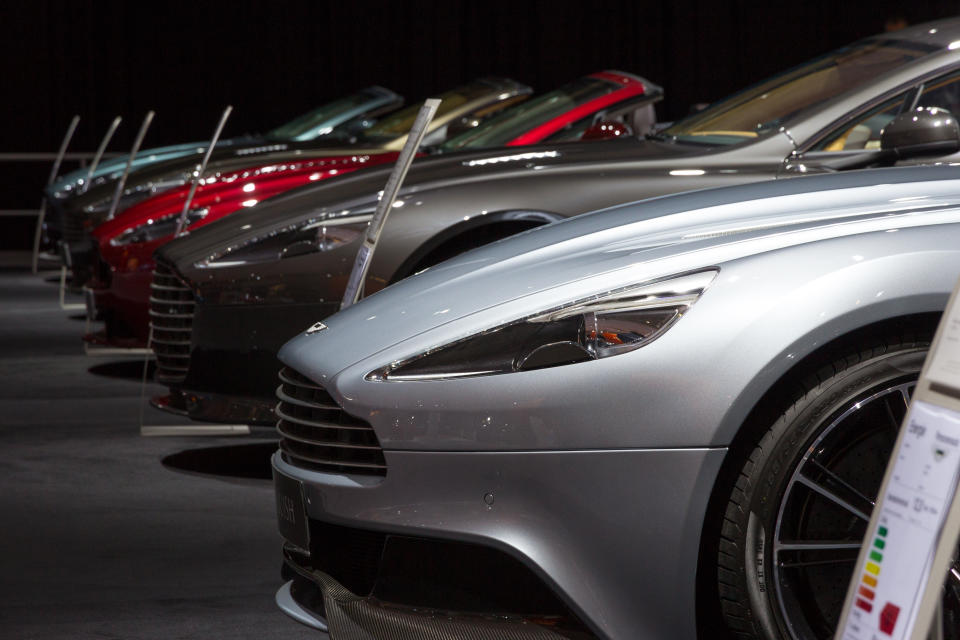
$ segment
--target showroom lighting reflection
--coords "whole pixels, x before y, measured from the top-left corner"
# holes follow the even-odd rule
[[[701,176],[705,174],[705,170],[699,169],[678,169],[674,170],[670,170],[669,173],[672,176]]]
[[[464,166],[480,166],[505,162],[529,160],[559,157],[560,153],[556,151],[547,151],[543,152],[535,152],[523,153],[473,160],[463,162]]]

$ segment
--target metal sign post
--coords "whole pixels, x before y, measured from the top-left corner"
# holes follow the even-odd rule
[[[94,174],[96,170],[108,144],[122,120],[122,116],[117,115],[108,128],[92,160],[84,183],[81,192],[86,192],[89,188]]]
[[[154,116],[154,111],[150,110],[146,115],[132,147],[122,176],[117,185],[107,219],[113,219],[134,159]],[[66,310],[79,309],[86,309],[87,305],[83,303],[77,303],[65,304],[66,274],[68,267],[72,268],[70,251],[64,251],[65,263],[61,268],[61,279],[60,292],[61,308]]]
[[[147,399],[146,389],[151,351],[150,347],[153,342],[153,327],[151,323],[148,339],[147,354],[144,359],[141,386],[139,421],[141,437],[182,436],[207,436],[250,435],[249,425],[232,425],[226,424],[144,425],[144,409]],[[181,236],[187,225],[187,216],[199,182],[205,171],[213,150],[232,111],[232,106],[228,105],[223,112],[201,162],[192,179],[191,186],[178,220],[175,236]]]
[[[72,119],[61,143],[60,148],[53,165],[47,182],[46,187],[52,185],[55,180],[68,146],[73,136],[79,122],[81,116],[75,114]],[[39,251],[42,234],[42,230],[45,219],[47,202],[45,193],[42,199],[35,232],[32,257],[32,273],[36,274],[38,270]]]
[[[137,154],[148,129],[156,113],[152,109],[146,115],[136,138],[131,149],[124,171],[116,187],[115,193],[107,219],[112,219],[115,214],[133,162]]]
[[[953,565],[960,540],[960,336],[960,286],[959,282],[948,304],[922,371],[892,454],[850,585],[835,640],[872,640],[880,638],[919,640],[942,637],[942,601],[945,579],[960,585],[960,570]]]
[[[179,237],[183,232],[187,223],[187,217],[190,205],[194,197],[198,183],[204,173],[212,152],[218,141],[224,126],[232,111],[232,106],[228,105],[225,109],[217,126],[199,167],[192,180],[189,192],[180,215],[178,221],[174,236]]]
[[[341,306],[343,310],[358,301],[363,294],[363,284],[367,274],[375,248],[389,213],[392,208],[400,188],[430,123],[442,101],[438,99],[427,99],[421,109],[414,123],[408,138],[389,177],[354,263]]]

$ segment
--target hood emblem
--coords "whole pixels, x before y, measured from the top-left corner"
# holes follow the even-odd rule
[[[328,327],[321,322],[317,322],[310,327],[306,331],[306,335],[310,335],[326,330]]]

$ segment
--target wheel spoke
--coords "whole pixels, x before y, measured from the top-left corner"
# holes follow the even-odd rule
[[[850,563],[855,563],[857,559],[857,554],[852,554],[848,557],[839,557],[816,560],[806,560],[780,561],[777,563],[780,568],[785,569],[806,568],[811,567]]]
[[[904,404],[904,408],[909,408],[910,402],[910,398],[909,391],[914,386],[912,385],[904,385],[900,387],[899,391]]]
[[[865,521],[869,522],[871,513],[875,503],[834,473],[811,458],[804,466],[797,479],[800,483]],[[814,480],[810,472],[811,468],[822,478],[818,481]]]
[[[862,542],[838,541],[788,541],[786,542],[780,542],[775,545],[775,552],[786,551],[817,551],[840,550],[858,550],[862,547]]]
[[[902,411],[899,417],[894,413],[894,407],[891,406],[891,402],[885,401],[883,404],[890,423],[890,427],[895,431],[899,431],[903,421],[903,415],[906,410]],[[900,407],[899,403],[896,407]],[[902,400],[902,395],[900,397]]]
[[[955,566],[951,568],[949,575],[949,581],[953,586],[955,588],[960,588],[960,568]]]

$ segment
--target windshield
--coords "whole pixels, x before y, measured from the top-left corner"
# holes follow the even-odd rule
[[[290,141],[306,141],[330,134],[338,125],[342,124],[345,118],[354,118],[363,114],[366,110],[379,107],[390,100],[383,95],[371,90],[364,90],[323,105],[313,110],[303,114],[284,124],[268,132],[267,137],[277,140]]]
[[[618,84],[598,78],[585,77],[567,84],[555,90],[516,106],[468,131],[454,137],[440,145],[437,149],[444,151],[497,147],[505,145],[512,140],[536,127],[565,113],[576,107],[620,88]]]
[[[807,107],[832,98],[938,49],[930,45],[898,40],[870,40],[860,42],[825,55],[773,77],[725,99],[663,131],[661,136],[681,141],[722,145],[738,143],[777,130],[782,123]]]
[[[396,112],[381,120],[372,127],[361,133],[358,137],[360,141],[374,143],[384,143],[409,133],[423,103],[417,103]],[[492,94],[496,89],[492,83],[483,80],[479,80],[472,83],[447,91],[436,96],[441,102],[434,118],[434,124],[442,120],[443,116],[473,101]]]

